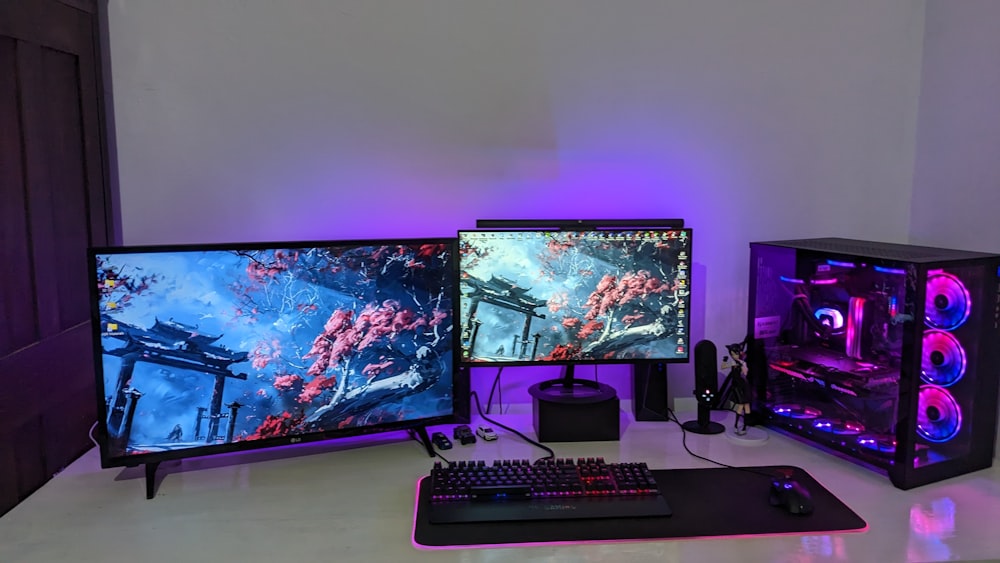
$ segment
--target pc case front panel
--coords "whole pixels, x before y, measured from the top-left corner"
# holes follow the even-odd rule
[[[988,467],[991,463],[995,445],[996,401],[998,373],[998,357],[996,343],[1000,342],[996,324],[995,307],[997,297],[995,261],[935,263],[923,270],[918,286],[920,307],[915,329],[912,377],[905,378],[901,396],[909,407],[901,427],[900,442],[907,445],[889,475],[899,488],[909,488],[973,470]]]

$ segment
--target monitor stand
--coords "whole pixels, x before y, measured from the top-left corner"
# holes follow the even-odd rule
[[[583,400],[600,396],[605,389],[611,389],[610,387],[593,380],[585,379],[574,379],[575,365],[571,364],[564,366],[562,377],[544,381],[532,387],[537,389],[548,397],[562,397],[568,400]]]
[[[620,439],[619,401],[615,388],[593,380],[575,379],[573,363],[564,367],[563,377],[541,382],[530,387],[528,391],[533,398],[533,419],[536,433],[540,442],[608,441]]]
[[[424,446],[429,456],[434,458],[435,454],[432,442],[428,434],[426,427],[422,425],[409,430],[410,436]]]
[[[151,462],[144,465],[146,496],[147,500],[154,498],[156,491],[156,472],[161,462]]]

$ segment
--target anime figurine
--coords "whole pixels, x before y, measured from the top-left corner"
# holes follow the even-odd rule
[[[734,424],[734,434],[741,436],[746,434],[746,415],[750,413],[750,385],[747,377],[749,370],[746,362],[747,350],[747,341],[745,340],[739,343],[726,345],[730,360],[730,373],[728,379],[731,385],[731,399],[735,413]]]

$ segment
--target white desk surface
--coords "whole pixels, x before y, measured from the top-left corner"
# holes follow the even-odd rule
[[[754,446],[738,445],[723,435],[707,436],[688,435],[687,443],[694,452],[733,465],[795,465],[804,468],[868,522],[868,532],[842,534],[720,539],[667,540],[502,548],[432,550],[415,547],[411,540],[416,482],[429,472],[432,462],[420,444],[399,433],[369,437],[365,443],[352,439],[163,463],[159,471],[164,475],[154,499],[146,500],[143,468],[100,469],[98,451],[93,449],[0,519],[0,563],[103,562],[227,562],[320,561],[340,563],[407,562],[562,562],[645,561],[668,562],[767,561],[790,562],[839,561],[891,563],[903,561],[1000,560],[1000,468],[996,467],[908,491],[896,490],[884,476],[769,430],[766,443]],[[679,427],[667,422],[638,422],[628,419],[621,441],[549,444],[559,457],[603,457],[609,461],[645,461],[654,469],[712,467],[684,452]],[[545,454],[496,427],[500,440],[455,447],[446,453],[449,459],[535,459]],[[495,417],[532,435],[530,414],[506,414]],[[431,428],[451,434],[451,426]]]

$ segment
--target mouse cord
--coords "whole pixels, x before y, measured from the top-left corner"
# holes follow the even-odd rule
[[[674,422],[682,430],[682,445],[687,453],[694,457],[725,468],[733,469],[761,475],[773,479],[781,476],[774,474],[756,470],[751,468],[745,467],[734,466],[705,457],[695,453],[690,449],[686,442],[687,432],[677,418],[672,409],[667,408],[668,415],[668,419]]]

